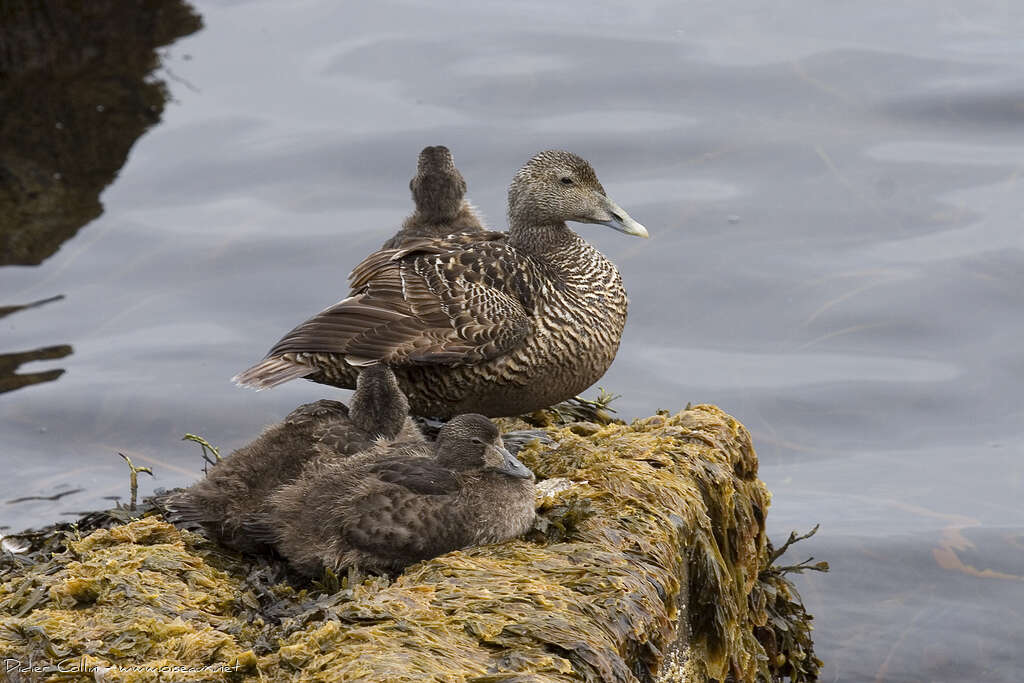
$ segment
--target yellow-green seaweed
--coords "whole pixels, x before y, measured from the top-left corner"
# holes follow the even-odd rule
[[[253,572],[273,572],[266,562],[239,558],[190,533],[176,530],[154,515],[72,541],[52,561],[7,570],[0,588],[0,659],[52,663],[70,660],[101,666],[218,666],[230,669],[163,674],[142,670],[103,669],[104,681],[208,680],[267,681],[629,681],[778,680],[783,673],[797,680],[813,680],[818,665],[810,646],[808,619],[780,572],[771,572],[764,522],[771,495],[757,476],[757,461],[747,429],[714,406],[697,406],[674,415],[660,414],[628,424],[576,423],[546,428],[554,443],[528,445],[519,456],[542,479],[570,479],[540,501],[538,526],[525,539],[455,552],[412,566],[392,581],[378,577],[333,593],[281,584],[264,589]],[[93,674],[26,674],[17,680],[94,680]],[[775,638],[770,618],[785,623],[791,635]]]

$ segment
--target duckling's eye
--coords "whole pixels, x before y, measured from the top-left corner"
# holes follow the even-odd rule
[[[562,177],[560,180],[562,184],[567,185],[571,185],[573,184],[573,180],[569,177],[565,176],[567,177]]]

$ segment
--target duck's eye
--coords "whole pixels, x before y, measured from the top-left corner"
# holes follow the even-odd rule
[[[571,185],[573,184],[573,180],[569,177],[565,176],[567,177],[562,177],[560,180],[562,184],[567,185]]]
[[[482,445],[485,443],[484,442],[481,438],[477,437],[473,437],[471,440],[474,444]]]

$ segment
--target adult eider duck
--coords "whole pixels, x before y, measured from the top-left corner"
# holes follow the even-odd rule
[[[532,158],[515,176],[508,193],[509,232],[416,239],[400,248],[375,251],[351,272],[351,295],[296,327],[273,347],[264,360],[234,378],[241,385],[264,389],[298,377],[349,388],[357,375],[354,365],[384,361],[392,366],[415,414],[442,418],[471,411],[494,417],[522,414],[571,398],[599,380],[615,357],[626,319],[627,299],[618,270],[605,256],[569,228],[565,221],[603,224],[630,235],[647,237],[647,230],[608,197],[588,161],[566,151],[543,151]]]
[[[496,426],[482,415],[465,414],[452,419],[441,430],[434,445],[405,446],[399,455],[388,455],[396,449],[383,445],[347,460],[322,459],[311,462],[294,482],[272,493],[266,515],[252,518],[252,534],[273,542],[278,551],[300,572],[315,577],[326,567],[336,571],[345,568],[384,574],[456,549],[507,540],[527,532],[535,517],[533,473],[505,449]]]
[[[411,179],[409,186],[415,206],[415,212],[405,220],[400,231],[383,244],[382,249],[397,248],[414,239],[429,237],[443,237],[456,232],[479,232],[485,230],[475,207],[464,197],[467,189],[465,180],[455,165],[450,150],[444,146],[428,146],[421,151],[418,160],[416,175]]]
[[[172,494],[163,501],[167,519],[180,526],[202,529],[225,545],[249,553],[264,545],[243,530],[246,519],[263,510],[267,497],[274,489],[295,479],[309,461],[321,456],[343,458],[372,447],[383,439],[403,443],[422,443],[423,437],[408,416],[408,405],[391,371],[385,365],[374,365],[361,369],[349,408],[337,401],[323,400],[301,406],[288,415],[283,421],[266,428],[260,436],[213,466],[206,477],[183,491]]]

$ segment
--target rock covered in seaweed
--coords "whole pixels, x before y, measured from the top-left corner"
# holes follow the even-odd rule
[[[151,664],[167,661],[168,653],[147,635],[176,629],[180,642],[221,643],[218,647],[178,647],[176,664],[238,664],[237,680],[418,680],[649,681],[670,672],[674,680],[773,680],[778,660],[801,661],[805,672],[817,669],[809,641],[768,658],[756,630],[773,628],[762,582],[769,556],[763,527],[770,494],[757,477],[757,462],[746,429],[715,407],[699,406],[675,415],[658,415],[626,425],[571,425],[547,430],[556,444],[524,447],[519,457],[542,478],[565,480],[540,502],[541,522],[526,539],[454,552],[410,567],[392,583],[379,579],[327,594],[268,584],[264,567],[251,568],[198,539],[151,518],[95,534],[47,564],[12,571],[0,589],[0,656],[41,661],[86,654],[96,663]],[[112,681],[155,680],[117,672]],[[123,647],[125,633],[132,633],[133,647]],[[90,568],[109,566],[105,576]],[[807,616],[793,615],[805,628]]]

